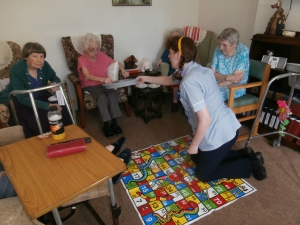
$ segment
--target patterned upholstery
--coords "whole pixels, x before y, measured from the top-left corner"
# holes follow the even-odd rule
[[[1,60],[0,65],[0,91],[5,88],[5,86],[9,83],[10,73],[11,66],[17,61],[21,59],[22,55],[22,52],[20,47],[17,43],[9,41],[6,42],[2,44],[8,44],[9,47],[11,51],[11,55],[7,55],[6,56],[7,52],[0,52],[0,54],[4,54],[6,55],[1,55],[1,57],[4,61],[2,62]],[[8,123],[7,122],[10,115],[9,111],[6,105],[2,104],[0,104],[0,129],[3,128],[8,127]]]
[[[30,225],[34,224],[38,225],[42,225],[42,223],[41,223],[35,219],[33,220],[30,219],[22,206],[18,198],[19,197],[12,197],[8,198],[2,199],[0,201],[0,218],[1,224],[15,224]],[[0,135],[1,137],[0,142],[0,146],[4,146],[12,143],[20,141],[25,139],[25,137],[23,131],[23,127],[18,125],[19,126],[13,126],[6,128],[0,130]],[[0,171],[0,173],[2,172],[4,171]]]
[[[77,100],[81,114],[81,127],[85,127],[85,112],[92,109],[97,108],[96,102],[95,101],[90,94],[83,93],[80,87],[80,81],[78,77],[79,76],[77,71],[78,61],[78,57],[82,55],[74,48],[70,35],[61,39],[66,58],[68,66],[72,73],[68,75],[68,79],[72,82],[76,91]],[[101,34],[101,45],[100,50],[112,58],[114,58],[114,40],[112,35]],[[131,115],[130,111],[127,96],[127,92],[126,88],[118,88],[117,91],[119,95],[118,103],[125,103],[127,117]]]
[[[16,224],[29,225],[41,225],[44,223],[40,223],[37,219],[32,220],[30,219],[21,204],[18,198],[19,197],[10,197],[12,198],[8,198],[2,199],[0,201],[0,218],[1,224],[5,224],[10,225],[8,224],[14,225],[12,224],[18,225]]]
[[[22,55],[22,52],[20,46],[16,43],[9,41],[7,41],[7,43],[10,47],[12,52],[12,59],[11,61],[5,68],[0,70],[0,79],[9,78],[10,76],[10,70],[13,63],[21,59]]]

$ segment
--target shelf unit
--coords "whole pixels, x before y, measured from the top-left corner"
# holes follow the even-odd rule
[[[287,63],[300,63],[300,37],[288,37],[280,35],[253,34],[250,50],[250,59],[254,59],[260,61],[262,60],[263,55],[267,55],[267,51],[273,51],[273,56],[287,58]],[[283,80],[274,81],[271,86],[278,90],[289,93],[290,87],[288,83],[288,79],[281,79]],[[271,69],[269,80],[276,76],[281,74],[288,73],[288,71],[284,69]],[[296,150],[300,150],[300,146],[292,142],[289,142],[284,139],[283,138],[281,144]],[[262,133],[270,132],[260,126],[258,132]],[[267,136],[271,139],[277,138],[274,136]],[[300,93],[298,89],[293,93]]]

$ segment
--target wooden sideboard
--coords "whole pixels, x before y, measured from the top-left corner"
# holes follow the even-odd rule
[[[300,37],[287,37],[279,35],[254,34],[252,40],[250,51],[250,59],[254,59],[260,61],[262,60],[263,55],[267,55],[268,50],[273,52],[273,56],[281,57],[286,58],[288,63],[300,63]],[[287,78],[280,80],[274,81],[270,87],[273,90],[282,92],[289,93],[290,89]],[[269,80],[276,76],[281,74],[288,73],[288,71],[284,69],[271,69]],[[290,142],[284,139],[283,138],[281,144],[288,147],[292,148],[296,150],[300,150],[300,146],[295,144],[294,142]],[[265,133],[270,131],[259,125],[259,133]],[[275,108],[277,103],[273,101],[268,103],[266,100],[264,105],[272,104]],[[267,136],[267,138],[272,139],[276,139],[278,136],[278,134],[271,136]],[[300,90],[295,90],[294,94],[295,93],[300,93]]]
[[[273,51],[273,56],[282,57],[287,58],[287,63],[300,63],[300,37],[288,37],[279,35],[254,34],[252,40],[250,51],[250,59],[260,60],[261,62],[263,55],[267,55],[268,50]],[[274,86],[277,86],[283,89],[288,90],[290,89],[287,80],[277,81],[273,82]],[[287,73],[286,69],[271,69],[270,79],[277,75]]]

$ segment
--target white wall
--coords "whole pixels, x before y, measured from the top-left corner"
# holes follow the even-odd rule
[[[257,8],[258,0],[200,0],[199,9],[199,19],[198,24],[201,28],[211,30],[218,35],[222,32],[222,30],[228,27],[232,27],[238,30],[240,37],[240,42],[248,46],[252,45],[251,44],[251,37],[252,39]]]
[[[254,30],[254,34],[259,33],[264,33],[267,26],[269,20],[276,10],[277,9],[272,9],[270,5],[277,3],[277,1],[275,0],[259,0],[257,11],[257,14],[255,22]],[[285,29],[288,29],[296,31],[300,31],[300,13],[299,15],[300,9],[300,1],[298,0],[293,0],[292,7],[288,16],[286,23]],[[286,15],[288,14],[291,0],[283,0],[283,8],[284,10]]]
[[[199,2],[198,0],[190,0],[188,4],[185,0],[152,0],[152,6],[112,6],[112,0],[31,0],[27,1],[21,0],[0,0],[0,41],[13,41],[22,46],[27,42],[32,41],[41,43],[45,48],[47,52],[47,60],[51,65],[61,79],[66,79],[67,74],[69,73],[60,40],[62,36],[77,35],[83,35],[88,32],[110,34],[114,35],[115,45],[115,59],[122,63],[126,57],[132,54],[140,61],[144,57],[156,64],[163,50],[163,44],[165,36],[172,28],[177,27],[182,28],[189,24],[197,26]],[[74,96],[74,90],[71,88],[72,92]]]

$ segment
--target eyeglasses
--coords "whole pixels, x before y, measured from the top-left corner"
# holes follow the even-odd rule
[[[91,52],[98,52],[99,50],[99,48],[89,48],[87,49]]]
[[[226,49],[233,46],[233,44],[226,44],[218,43],[218,47],[221,48],[222,46],[225,50]]]

